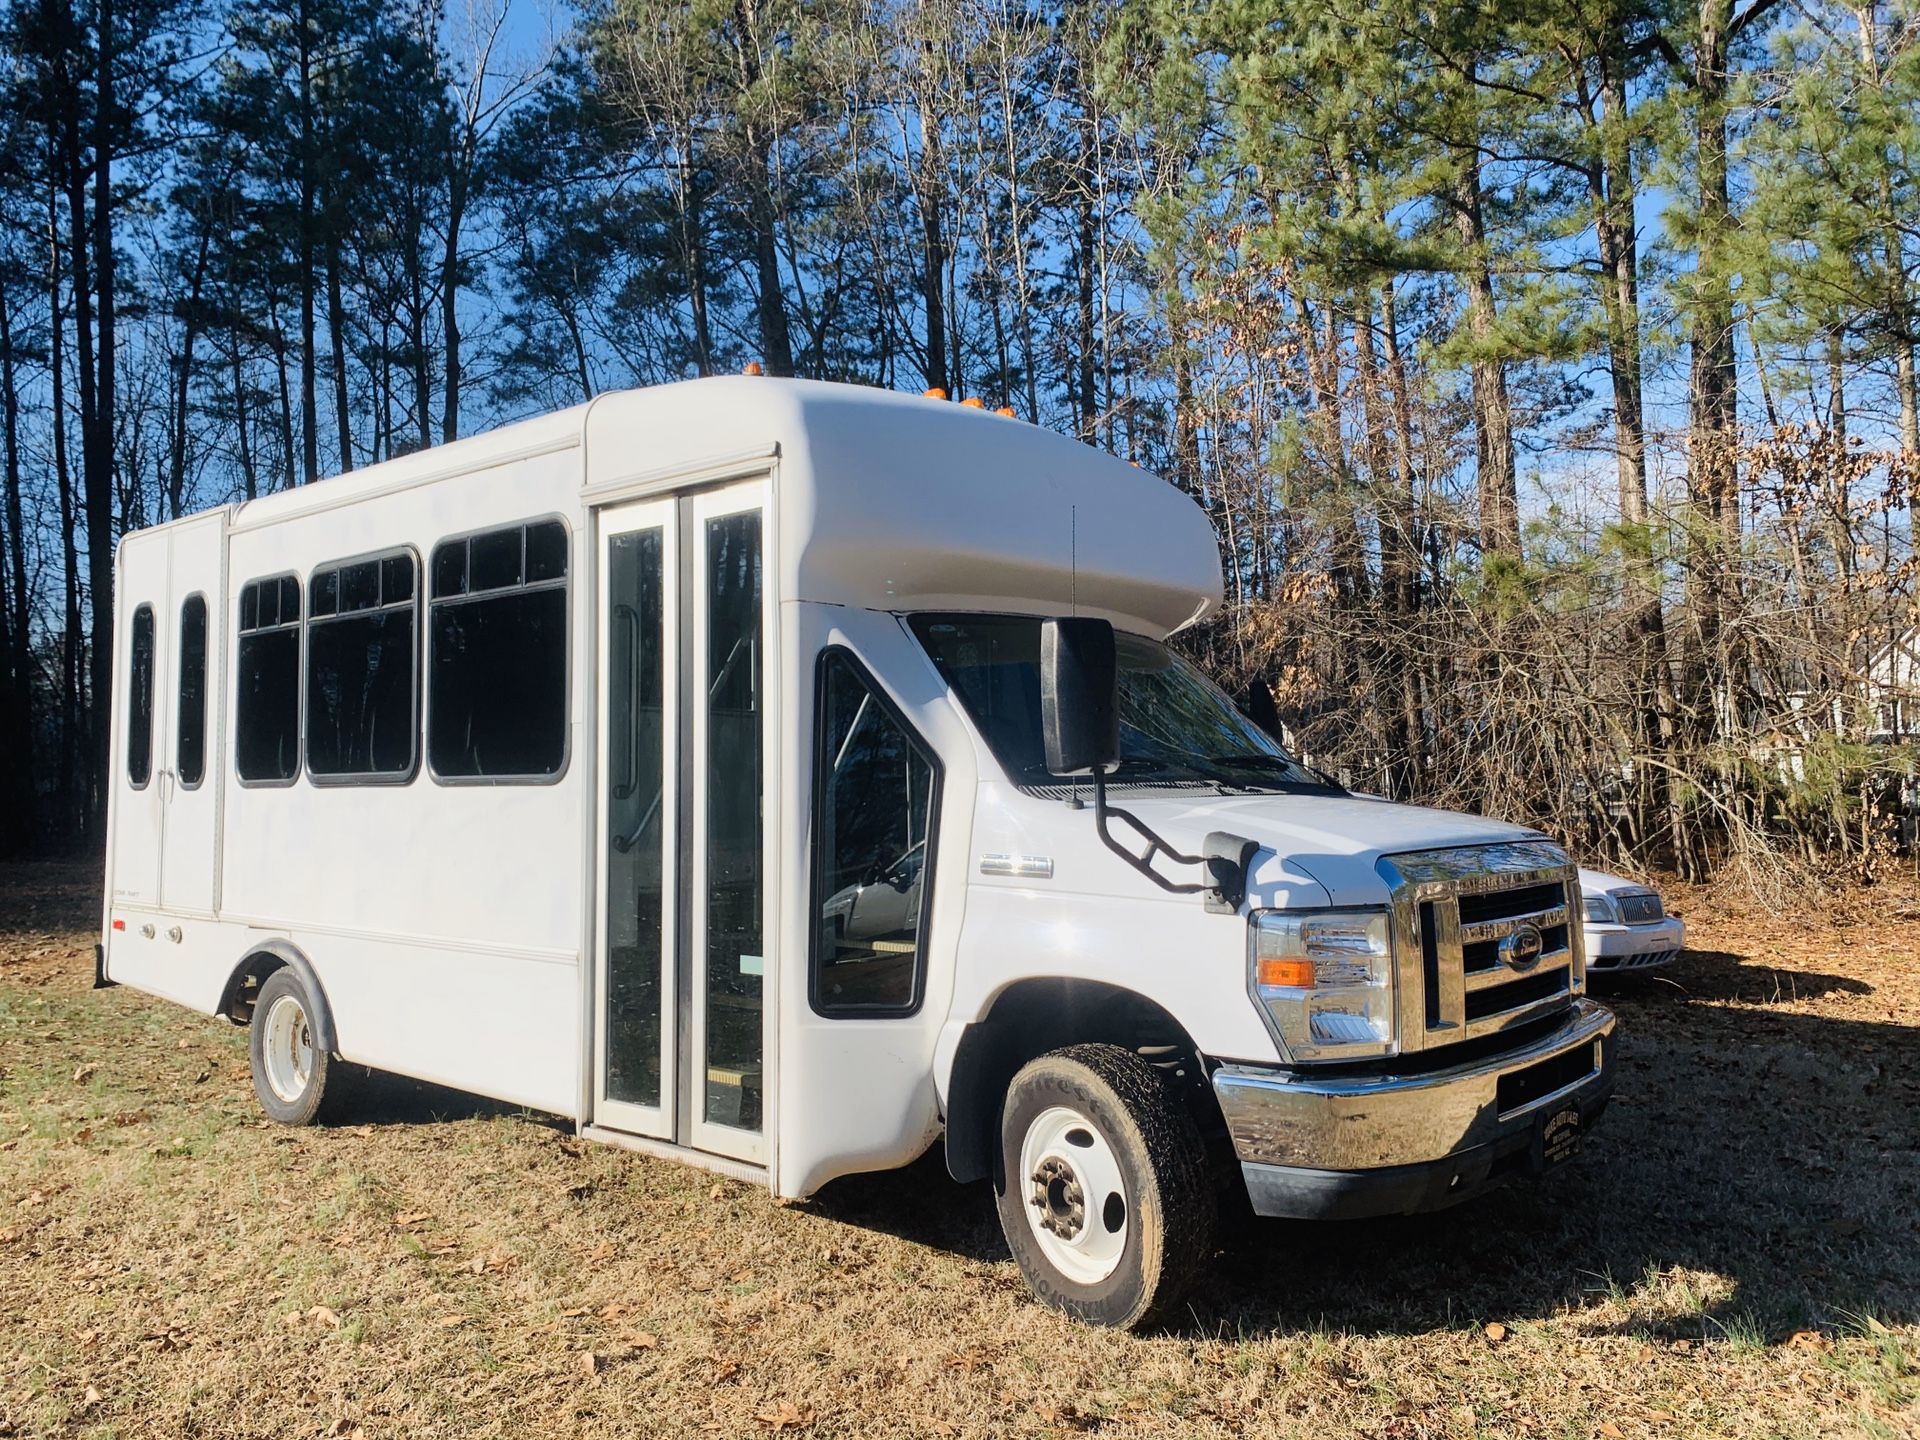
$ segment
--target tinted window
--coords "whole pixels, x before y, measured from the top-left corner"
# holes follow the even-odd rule
[[[249,582],[241,591],[239,634],[236,649],[235,763],[238,776],[245,781],[272,783],[291,781],[299,771],[300,581],[290,575]]]
[[[449,541],[435,548],[430,567],[433,580],[429,625],[428,762],[439,777],[542,780],[557,776],[567,762],[567,533],[559,521],[543,521]]]
[[[134,612],[130,642],[130,664],[128,685],[127,770],[130,783],[136,788],[145,786],[151,779],[155,652],[154,612],[151,606],[142,604]]]
[[[1120,781],[1342,793],[1331,781],[1288,757],[1282,748],[1194,667],[1156,640],[1119,632],[1115,634],[1121,759],[1109,773]],[[976,615],[914,615],[910,626],[1012,780],[1033,786],[1065,781],[1046,770],[1041,723],[1039,661],[1041,621],[1035,617]]]
[[[828,651],[821,660],[816,728],[813,905],[816,926],[812,990],[815,1008],[825,1013],[900,1012],[913,1008],[919,996],[935,773],[930,757],[842,651]]]
[[[317,777],[405,777],[413,771],[415,761],[416,617],[413,556],[404,553],[328,567],[313,576],[314,613],[307,630],[306,738],[308,774]]]
[[[179,699],[176,731],[178,780],[182,786],[197,786],[204,779],[206,738],[206,688],[208,641],[208,609],[203,595],[193,595],[183,603],[180,620]]]

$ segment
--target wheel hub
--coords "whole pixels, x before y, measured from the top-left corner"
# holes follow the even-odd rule
[[[1086,1213],[1083,1187],[1071,1166],[1058,1156],[1049,1156],[1036,1167],[1031,1176],[1030,1204],[1039,1211],[1038,1222],[1041,1227],[1065,1240],[1074,1239],[1085,1225]]]

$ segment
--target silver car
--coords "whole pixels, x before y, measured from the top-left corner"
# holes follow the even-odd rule
[[[1581,867],[1579,874],[1584,906],[1587,967],[1593,974],[1613,974],[1664,966],[1677,958],[1685,943],[1685,926],[1680,916],[1667,914],[1661,895],[1655,890],[1622,877]]]

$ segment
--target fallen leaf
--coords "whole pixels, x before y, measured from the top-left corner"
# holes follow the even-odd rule
[[[588,1313],[588,1307],[583,1306],[566,1309],[559,1313],[562,1319],[580,1318]]]
[[[1596,1428],[1596,1433],[1601,1436],[1607,1437],[1607,1440],[1624,1440],[1623,1433],[1618,1427],[1609,1422],[1602,1421]]]
[[[1825,1336],[1815,1331],[1805,1330],[1794,1332],[1785,1344],[1788,1349],[1818,1352],[1827,1352],[1833,1349],[1833,1342]]]
[[[650,1332],[640,1332],[626,1337],[626,1342],[637,1349],[656,1350],[659,1344],[658,1336]]]
[[[470,1317],[465,1315],[451,1315],[442,1318],[436,1322],[437,1328],[448,1329],[456,1328],[469,1322]]]
[[[395,1226],[403,1227],[415,1225],[430,1218],[430,1212],[422,1211],[412,1211],[396,1215],[393,1222]]]
[[[94,1063],[86,1063],[76,1069],[73,1075],[73,1083],[80,1084],[85,1082],[97,1073],[98,1065]]]
[[[317,1305],[307,1312],[309,1318],[330,1329],[338,1329],[341,1323],[338,1314],[330,1308],[323,1305]]]
[[[1507,1326],[1499,1322],[1490,1322],[1484,1328],[1484,1334],[1488,1341],[1499,1344],[1508,1338]]]
[[[599,1358],[591,1351],[586,1351],[581,1353],[579,1364],[583,1373],[589,1376],[595,1375],[600,1367]]]
[[[801,1407],[788,1400],[782,1400],[774,1409],[758,1413],[755,1418],[771,1430],[776,1432],[791,1428],[803,1428],[812,1424],[814,1413],[810,1407]]]
[[[83,1400],[83,1406],[91,1406],[99,1404],[103,1399],[102,1393],[94,1386],[90,1384],[85,1389]]]
[[[718,1383],[730,1381],[739,1375],[740,1365],[738,1361],[729,1359],[718,1363],[715,1368],[714,1381]]]
[[[631,1312],[631,1306],[623,1302],[615,1301],[604,1306],[597,1312],[600,1319],[618,1319]]]

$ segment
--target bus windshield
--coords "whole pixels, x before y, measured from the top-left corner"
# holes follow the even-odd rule
[[[1196,784],[1235,789],[1345,793],[1326,777],[1291,759],[1274,739],[1240,712],[1219,688],[1161,642],[1116,631],[1121,761],[1107,772],[1117,783]],[[908,618],[911,628],[1011,779],[1022,785],[1064,784],[1071,778],[1053,775],[1045,765],[1040,700],[1040,618],[1027,616],[923,613]]]

